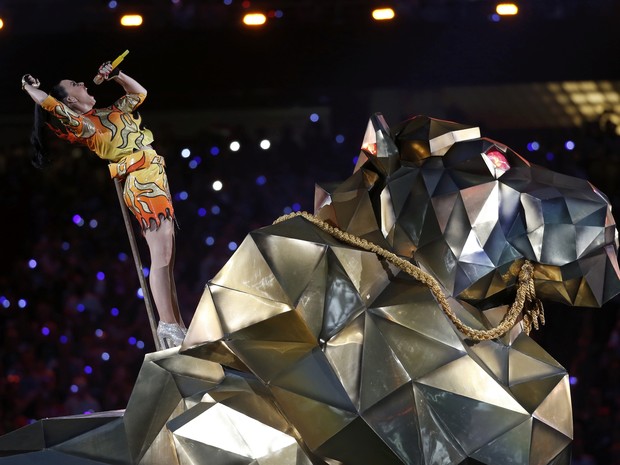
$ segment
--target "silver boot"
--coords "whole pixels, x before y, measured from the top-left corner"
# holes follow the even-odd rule
[[[157,332],[161,347],[163,349],[174,347],[181,345],[187,332],[187,328],[182,328],[178,323],[168,323],[161,321],[159,321]]]

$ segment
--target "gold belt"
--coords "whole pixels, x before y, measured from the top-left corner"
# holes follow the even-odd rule
[[[112,178],[122,178],[134,171],[146,168],[154,164],[165,166],[164,158],[156,153],[155,150],[148,149],[135,152],[125,157],[121,161],[114,163],[110,163],[108,167]]]

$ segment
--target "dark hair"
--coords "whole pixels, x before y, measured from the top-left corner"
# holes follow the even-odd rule
[[[39,104],[35,104],[34,117],[34,122],[30,140],[32,147],[32,164],[38,168],[43,168],[51,162],[51,158],[48,152],[47,135],[45,126],[50,127],[53,123],[52,119],[47,111],[42,108]],[[49,92],[50,95],[60,101],[67,97],[68,95],[64,87],[60,84],[56,84]]]

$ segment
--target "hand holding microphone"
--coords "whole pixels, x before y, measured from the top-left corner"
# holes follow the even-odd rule
[[[103,81],[108,79],[118,73],[117,67],[124,58],[129,52],[129,50],[126,50],[113,61],[111,62],[106,62],[101,65],[98,71],[98,74],[94,77],[93,82],[98,85],[102,83]]]

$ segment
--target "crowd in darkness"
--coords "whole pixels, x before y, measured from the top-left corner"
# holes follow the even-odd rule
[[[83,149],[52,140],[55,159],[44,171],[31,167],[26,133],[22,143],[0,146],[0,196],[4,221],[0,288],[0,435],[42,418],[125,408],[145,354],[155,349],[116,192],[103,162]],[[226,141],[215,135],[179,139],[169,130],[154,128],[157,150],[165,157],[178,222],[176,266],[178,293],[185,322],[189,322],[207,281],[216,274],[249,231],[266,225],[290,210],[313,210],[314,183],[343,180],[351,173],[364,128],[353,128],[339,141],[319,120],[294,134],[283,128],[267,150],[260,149],[257,134],[235,134],[241,145],[239,152],[230,152]],[[574,465],[620,465],[620,305],[613,301],[601,309],[593,310],[548,306],[547,326],[533,336],[571,373],[575,429],[573,460]],[[571,175],[587,178],[609,196],[614,206],[620,206],[620,145],[614,126],[595,123],[573,130],[484,134],[506,143],[531,161]],[[536,139],[540,149],[528,152],[528,142]],[[148,255],[136,229],[143,258]],[[215,180],[223,182],[221,191],[212,189]]]

